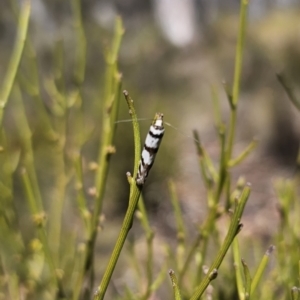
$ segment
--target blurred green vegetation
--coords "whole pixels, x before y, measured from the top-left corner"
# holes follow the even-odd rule
[[[114,29],[102,27],[86,13],[80,0],[67,1],[53,20],[45,20],[44,28],[33,16],[30,23],[30,0],[23,0],[21,7],[14,0],[6,2],[0,14],[2,27],[0,80],[0,299],[91,299],[97,286],[103,289],[103,274],[108,274],[106,299],[197,299],[203,294],[214,299],[300,299],[300,280],[299,167],[299,106],[300,51],[297,36],[299,12],[271,12],[268,17],[256,23],[245,24],[247,1],[243,1],[241,19],[234,15],[224,16],[208,29],[207,39],[182,51],[171,46],[162,38],[150,18],[145,18],[135,27],[123,16],[129,28],[125,35],[121,18],[116,19]],[[121,93],[122,85],[130,91],[138,117],[151,119],[155,111],[163,111],[167,121],[180,130],[168,129],[154,167],[138,204],[139,192],[132,201],[136,183],[130,179],[130,195],[125,173],[137,168],[138,156],[133,155],[138,140],[132,138],[130,123],[114,124],[118,119],[128,119],[128,109]],[[126,209],[127,213],[122,228],[127,239],[119,262],[111,253]],[[140,123],[143,138],[149,127],[149,122]],[[124,240],[115,244],[115,251],[122,251]],[[136,205],[135,221],[131,230],[133,214]],[[109,256],[114,265],[106,267]],[[241,219],[250,191],[250,200]],[[197,128],[191,138],[190,127]],[[224,86],[215,84],[224,79]],[[274,194],[268,192],[271,184]]]

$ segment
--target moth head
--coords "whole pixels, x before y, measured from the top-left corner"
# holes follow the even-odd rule
[[[164,117],[163,113],[156,113],[156,114],[153,121],[152,125],[156,127],[162,127],[163,129],[163,117]]]

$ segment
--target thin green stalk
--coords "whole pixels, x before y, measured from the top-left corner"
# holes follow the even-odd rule
[[[85,194],[83,188],[84,190],[83,174],[81,158],[80,154],[75,157],[74,164],[74,166],[76,171],[77,183],[76,181],[77,199],[77,204],[84,224],[85,234],[87,236],[91,229],[90,227],[91,225],[91,214],[89,210],[88,209]]]
[[[113,152],[110,151],[112,144],[116,127],[114,123],[116,121],[118,108],[119,104],[121,84],[121,77],[117,71],[117,56],[119,49],[121,39],[124,31],[120,17],[116,20],[115,35],[113,45],[110,57],[107,60],[107,69],[105,83],[105,93],[104,97],[105,105],[103,115],[103,136],[100,153],[99,152],[98,165],[99,167],[97,172],[95,181],[96,193],[96,200],[92,220],[92,228],[93,232],[91,236],[96,235],[95,231],[97,231],[98,219],[102,209],[104,191],[108,172],[109,158]],[[113,115],[111,111],[115,112]]]
[[[217,205],[215,205],[210,207],[207,218],[204,223],[199,230],[201,234],[201,241],[202,243],[199,251],[201,254],[201,262],[198,266],[197,269],[197,273],[196,273],[194,285],[197,285],[201,278],[202,278],[203,270],[203,265],[206,259],[208,245],[210,234],[212,234],[214,230],[215,226],[215,221],[217,218]]]
[[[49,211],[49,220],[48,237],[51,248],[56,264],[56,265],[60,265],[60,247],[62,235],[62,223],[63,209],[66,197],[66,188],[67,180],[65,172],[64,150],[64,146],[65,136],[61,139],[63,140],[62,144],[58,143],[55,149],[56,168],[56,174],[58,174],[55,178],[53,185],[55,187],[51,194],[51,205]]]
[[[200,166],[201,173],[206,185],[209,186],[214,182],[218,181],[218,175],[216,170],[213,164],[211,159],[202,144],[198,133],[196,130],[193,130],[193,135],[197,152],[199,158]]]
[[[235,66],[234,75],[234,79],[232,93],[232,99],[230,99],[231,105],[231,110],[229,130],[229,134],[227,150],[227,162],[231,158],[234,141],[235,135],[236,126],[237,112],[237,106],[239,98],[240,85],[241,77],[242,63],[244,43],[245,37],[245,33],[247,17],[248,0],[241,0],[240,16],[239,27],[239,32],[237,44],[236,49]]]
[[[234,79],[232,95],[232,104],[236,107],[238,102],[239,96],[240,82],[242,66],[243,51],[244,45],[247,16],[248,0],[241,0],[240,16],[239,27],[239,31],[238,40],[236,48],[235,67],[234,75]]]
[[[2,86],[0,90],[0,128],[2,125],[3,113],[12,89],[23,52],[24,46],[27,36],[27,32],[30,14],[31,5],[29,0],[24,0],[22,9],[19,17],[19,21],[17,35],[11,58],[8,67],[7,72],[4,78]]]
[[[128,286],[126,284],[125,289],[125,296],[121,298],[123,299],[126,300],[139,300],[139,298],[135,295],[134,294]]]
[[[147,287],[145,292],[141,299],[143,300],[147,300],[149,297],[152,291],[151,292],[151,288],[153,277],[153,243],[154,233],[150,226],[142,195],[141,194],[138,204],[139,214],[137,214],[139,219],[146,234],[147,250],[147,261],[146,265],[147,283]]]
[[[205,255],[206,257],[208,243],[209,233],[212,233],[214,227],[215,221],[218,215],[218,206],[221,196],[224,185],[226,181],[227,175],[226,167],[227,167],[226,163],[225,140],[225,126],[221,123],[218,129],[221,144],[220,157],[218,177],[215,190],[210,185],[208,191],[207,189],[208,195],[208,206],[209,210],[207,218],[200,230],[202,233],[203,242],[201,248],[201,252],[203,260],[201,264],[199,264],[197,273],[196,274],[195,281],[198,282],[201,277],[202,273],[202,264],[205,260]]]
[[[65,196],[65,189],[66,181],[65,174],[64,151],[66,135],[66,120],[65,116],[66,112],[66,99],[61,95],[58,96],[59,93],[56,89],[54,80],[50,88],[53,97],[59,105],[60,107],[59,117],[55,119],[56,131],[59,137],[54,145],[53,149],[56,153],[55,158],[57,158],[56,169],[56,174],[58,174],[55,179],[55,187],[52,192],[52,198],[49,216],[49,229],[48,238],[51,243],[50,245],[55,265],[59,265],[59,249],[61,234],[62,213]],[[31,142],[31,133],[26,118],[25,117],[18,119],[17,124],[23,124],[19,131],[23,131],[27,128],[27,134],[21,137],[25,146],[24,152],[26,156],[24,163],[25,167],[28,171],[33,186],[37,201],[41,202],[39,187],[34,166],[34,160]],[[25,136],[29,137],[26,140]]]
[[[173,181],[169,179],[168,184],[170,195],[172,197],[170,197],[174,212],[177,226],[177,237],[179,241],[181,244],[185,242],[185,228],[182,213],[180,206],[178,197],[175,189],[175,185]]]
[[[65,118],[67,108],[67,104],[66,95],[61,93],[58,89],[55,82],[54,77],[48,77],[48,78],[44,80],[44,87],[50,98],[52,99],[50,108],[53,115],[57,116],[56,120],[56,124],[58,120],[62,123],[58,118]]]
[[[214,115],[215,126],[218,128],[223,122],[222,122],[220,106],[218,93],[217,92],[217,88],[215,86],[211,86],[211,91],[213,103],[213,107]]]
[[[251,281],[252,281],[249,269],[245,261],[242,259],[241,261],[243,266],[245,282],[244,300],[245,299],[249,300],[251,295]]]
[[[199,246],[199,245],[203,238],[203,236],[200,229],[200,231],[194,241],[193,244],[190,249],[187,256],[182,268],[179,273],[179,283],[178,281],[179,286],[181,286],[188,268],[194,257],[194,255]]]
[[[232,167],[237,165],[241,163],[256,147],[259,141],[253,140],[237,157],[233,159],[229,160],[228,165],[228,167]]]
[[[130,192],[128,208],[118,237],[107,267],[105,271],[101,282],[94,296],[94,300],[101,300],[103,299],[112,275],[124,244],[127,236],[131,228],[135,211],[141,192],[141,187],[137,186],[135,180],[138,168],[141,152],[140,135],[138,122],[133,103],[133,101],[126,90],[122,93],[124,93],[132,119],[134,135],[135,154],[134,165],[134,174],[132,178],[129,173],[127,174],[130,185]]]
[[[147,283],[147,287],[144,296],[141,298],[146,300],[150,297],[152,290],[151,292],[151,287],[153,279],[153,244],[154,234],[152,230],[151,229],[152,234],[147,234],[147,261],[146,265]]]
[[[39,76],[37,72],[37,68],[36,55],[33,49],[30,49],[28,52],[32,50],[32,53],[30,53],[30,59],[31,61],[28,67],[31,71],[30,74],[32,77],[33,83],[31,83],[29,79],[21,74],[18,74],[18,82],[21,88],[25,90],[30,96],[32,100],[32,105],[35,109],[39,123],[38,129],[49,141],[53,142],[57,142],[58,138],[57,133],[53,130],[51,122],[41,96],[41,92],[39,84]],[[29,48],[29,46],[25,47]]]
[[[17,128],[18,136],[20,140],[22,149],[21,165],[23,165],[27,172],[30,179],[33,191],[36,204],[41,211],[43,211],[43,206],[42,199],[35,169],[33,148],[31,139],[32,135],[25,112],[25,108],[23,104],[21,91],[16,83],[14,90],[14,98],[12,99],[15,104],[15,109],[13,117]]]
[[[243,277],[242,275],[240,250],[239,248],[238,239],[234,239],[232,246],[233,253],[234,263],[236,278],[236,284],[238,292],[239,298],[240,300],[244,300],[244,293],[245,291],[243,281]]]
[[[254,275],[251,284],[251,290],[250,294],[253,295],[261,279],[262,275],[265,270],[269,260],[270,256],[274,250],[275,248],[275,246],[271,245],[265,253]]]
[[[190,299],[191,300],[196,300],[200,298],[204,292],[211,281],[216,278],[218,270],[226,254],[234,239],[240,230],[242,226],[240,222],[247,200],[250,194],[250,190],[249,186],[246,186],[243,191],[241,196],[238,201],[237,205],[233,214],[229,229],[222,246],[219,251],[214,261],[208,271],[206,275]]]
[[[153,231],[151,228],[148,218],[147,213],[144,202],[143,196],[141,194],[138,204],[138,208],[139,212],[137,214],[138,219],[139,219],[144,230],[146,234],[146,236],[151,235],[153,235]]]
[[[142,282],[142,274],[141,267],[142,267],[140,263],[136,252],[135,243],[135,239],[134,237],[130,237],[132,238],[128,239],[127,245],[126,247],[128,255],[130,261],[129,264],[131,265],[131,269],[135,271],[135,276],[134,280],[138,286],[141,286]]]
[[[296,287],[293,287],[291,290],[291,296],[292,300],[299,300],[300,298],[300,288]]]
[[[52,277],[52,279],[55,283],[58,289],[59,296],[64,294],[62,286],[60,281],[57,276],[55,264],[53,259],[49,245],[47,236],[44,225],[45,220],[46,216],[44,212],[45,211],[41,211],[36,201],[30,179],[25,169],[22,170],[22,177],[21,177],[29,207],[30,209],[33,221],[37,229],[39,237],[41,241],[46,258]]]
[[[52,141],[57,139],[56,135],[52,128],[52,126],[43,101],[41,95],[39,84],[39,80],[40,76],[38,69],[36,52],[30,39],[29,32],[26,37],[25,48],[24,46],[23,54],[24,58],[22,62],[24,67],[27,67],[21,69],[26,69],[26,73],[27,74],[23,75],[24,72],[20,72],[21,70],[17,73],[18,83],[19,81],[20,86],[24,87],[25,89],[34,101],[33,105],[36,109],[40,124],[46,137]],[[17,1],[10,0],[11,8],[15,21],[18,22],[19,8]]]
[[[225,128],[224,124],[220,124],[218,131],[219,131],[219,134],[221,146],[220,158],[219,167],[219,172],[217,186],[215,193],[215,196],[213,200],[213,203],[209,203],[209,207],[218,205],[227,176],[227,172],[226,151],[225,147],[226,143]]]
[[[62,94],[66,95],[66,85],[64,75],[65,66],[63,42],[63,38],[60,36],[56,38],[53,54],[53,72],[52,72],[55,82],[58,87],[58,88]]]
[[[82,22],[81,9],[81,1],[79,0],[72,0],[71,2],[73,11],[74,23],[77,41],[76,52],[76,63],[74,73],[74,77],[77,85],[80,87],[84,80],[85,75],[86,61],[86,39],[84,30]]]
[[[236,108],[234,108],[231,110],[230,117],[229,130],[228,139],[227,156],[227,161],[229,161],[231,159],[233,146],[234,142],[235,133],[236,129],[237,117],[237,112]]]
[[[178,243],[177,248],[177,256],[176,260],[177,268],[179,271],[183,268],[184,264],[185,243],[186,237],[186,230],[184,224],[182,212],[177,194],[175,189],[175,185],[173,181],[169,180],[168,184],[171,202],[173,207],[173,211],[174,211],[177,228],[177,239]]]
[[[296,96],[295,89],[291,83],[290,82],[285,73],[281,72],[283,73],[278,73],[277,76],[278,81],[280,82],[288,96],[288,97],[297,109],[299,112],[300,110],[300,98]]]
[[[139,125],[132,98],[130,97],[128,92],[125,89],[123,92],[126,99],[129,110],[129,114],[131,115],[133,125],[134,141],[134,169],[133,178],[136,178],[138,171],[139,163],[141,152],[141,143]],[[135,185],[134,183],[132,188],[131,186],[131,191],[132,193],[136,190]],[[136,182],[133,180],[132,180],[132,181]]]
[[[177,230],[178,238],[180,241],[180,242],[184,242],[185,238],[185,229],[184,222],[182,217],[182,213],[176,191],[174,182],[171,180],[169,180],[168,183],[169,190],[171,197],[171,201],[173,208],[175,216],[177,226]]]
[[[1,164],[0,180],[0,258],[1,277],[9,279],[1,284],[2,290],[7,289],[9,299],[20,300],[20,295],[19,291],[20,289],[20,262],[16,258],[22,253],[24,253],[25,249],[24,243],[18,227],[16,226],[18,221],[14,206],[14,198],[12,176],[19,161],[18,159],[14,163],[14,155],[8,145],[4,130],[0,130],[0,143],[1,147],[0,156],[0,166]]]
[[[181,294],[179,288],[177,278],[174,271],[173,270],[169,270],[169,275],[171,279],[173,289],[174,293],[174,299],[177,300],[181,300],[182,298],[181,299]]]
[[[8,256],[7,258],[1,250],[0,255],[0,263],[2,276],[7,276],[9,279],[7,283],[7,289],[8,291],[9,299],[20,300],[20,292],[19,294],[20,286],[19,277],[18,277],[16,272],[14,272],[10,271],[8,265],[7,267]],[[1,218],[0,221],[1,229],[3,232],[3,226]],[[0,239],[1,243],[4,240],[0,234]]]
[[[74,300],[78,300],[79,298],[80,293],[82,289],[82,283],[85,275],[83,271],[84,270],[85,258],[85,254],[86,254],[83,247],[83,244],[81,244],[77,249],[75,263],[74,261],[75,265],[74,268],[75,272],[73,272],[73,280],[74,284],[73,285],[72,294],[73,294],[71,299]]]
[[[53,162],[56,174],[53,185],[54,187],[50,196],[51,201],[50,202],[48,230],[48,238],[55,263],[58,267],[60,264],[60,250],[62,226],[62,221],[63,209],[65,201],[67,178],[65,172],[65,153],[67,126],[67,113],[68,115],[67,100],[65,94],[61,94],[58,90],[54,81],[54,78],[48,81],[52,83],[48,90],[50,94],[53,93],[53,99],[55,99],[55,104],[60,108],[56,109],[58,113],[53,120],[55,130],[58,136],[58,139],[51,150],[54,152],[54,162]]]
[[[21,165],[23,166],[21,175],[24,189],[30,210],[41,240],[47,261],[59,291],[59,293],[63,294],[60,280],[57,278],[56,269],[56,263],[49,246],[48,239],[44,225],[46,215],[45,215],[37,177],[34,164],[34,157],[31,139],[31,133],[27,119],[25,115],[25,110],[22,101],[22,96],[16,84],[14,91],[14,97],[13,101],[15,102],[16,106],[14,117],[22,147],[22,156]],[[51,247],[52,245],[53,241],[51,241]]]
[[[95,178],[95,184],[96,196],[94,208],[92,213],[90,230],[87,243],[86,256],[84,269],[85,276],[90,276],[88,289],[90,290],[93,284],[93,269],[94,249],[98,231],[98,227],[99,217],[101,213],[103,204],[104,195],[108,173],[110,158],[113,153],[115,153],[115,149],[112,144],[114,139],[116,126],[115,121],[116,123],[122,84],[122,78],[117,69],[117,57],[120,46],[121,39],[124,32],[121,19],[117,17],[115,25],[115,33],[111,52],[110,53],[107,58],[107,66],[105,78],[105,83],[104,101],[101,145],[98,157],[98,166]]]
[[[151,291],[156,291],[162,283],[164,281],[166,272],[167,272],[167,262],[165,262],[161,268],[159,273],[154,281],[151,286]]]
[[[109,115],[105,118],[104,131],[104,138],[99,157],[98,162],[99,169],[96,176],[96,194],[97,198],[96,200],[92,218],[92,226],[91,230],[93,231],[92,236],[96,233],[98,224],[98,220],[102,209],[103,199],[107,176],[108,174],[109,158],[114,152],[112,144],[115,132],[115,125],[110,123],[114,123],[117,117],[117,113],[111,115],[111,108],[108,108],[110,111]],[[116,112],[119,105],[120,94],[121,84],[121,77],[119,77],[115,95],[113,95],[113,99],[114,103],[111,104],[116,108],[112,111]]]

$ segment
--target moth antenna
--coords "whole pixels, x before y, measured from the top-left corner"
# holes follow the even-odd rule
[[[174,129],[184,136],[185,136],[191,139],[195,142],[199,144],[200,144],[200,141],[192,136],[187,134],[184,132],[180,130],[176,127],[171,124],[172,123],[166,122],[164,120],[164,124]]]
[[[132,122],[132,119],[127,119],[123,120],[119,120],[114,122],[114,124],[122,123],[131,122]],[[137,118],[138,122],[139,121],[154,120],[152,118]]]
[[[174,129],[180,133],[182,135],[190,139],[199,144],[200,144],[200,141],[192,136],[193,135],[189,135],[179,129],[171,124],[172,123],[166,122],[164,120],[164,124]],[[132,119],[125,119],[123,120],[119,120],[114,122],[114,124],[123,123],[132,122]],[[141,121],[152,121],[155,119],[153,118],[139,118],[136,120]]]

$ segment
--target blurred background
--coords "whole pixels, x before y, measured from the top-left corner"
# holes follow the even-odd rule
[[[164,113],[165,121],[177,128],[166,127],[165,136],[143,192],[151,221],[158,232],[172,239],[176,232],[170,208],[167,179],[174,179],[187,223],[193,228],[193,224],[201,222],[206,210],[206,197],[199,170],[194,142],[191,137],[193,128],[198,130],[204,146],[216,163],[219,156],[219,143],[213,120],[212,89],[219,96],[224,122],[228,119],[229,106],[224,88],[232,85],[239,16],[239,0],[83,0],[82,5],[82,15],[87,43],[87,56],[86,77],[83,85],[84,93],[85,123],[92,128],[96,124],[90,124],[95,109],[100,105],[104,72],[104,53],[111,40],[116,16],[121,15],[125,29],[119,59],[119,68],[123,76],[123,88],[128,90],[135,103],[138,116],[149,120],[140,122],[142,139],[146,136],[152,118],[157,111]],[[254,137],[260,141],[258,147],[241,166],[232,170],[234,178],[242,176],[252,184],[252,193],[246,209],[245,234],[257,233],[264,239],[268,239],[277,226],[276,200],[273,189],[274,180],[278,177],[289,177],[294,174],[300,134],[300,119],[276,77],[276,73],[284,71],[300,93],[300,4],[298,0],[251,0],[249,4],[248,22],[243,62],[242,81],[238,117],[238,123],[234,153],[239,153]],[[32,14],[29,32],[39,61],[39,77],[46,78],[53,69],[53,51],[58,42],[62,42],[64,54],[66,75],[66,89],[71,89],[74,82],[70,75],[74,58],[73,26],[69,1],[49,0],[32,0]],[[128,185],[125,173],[132,170],[133,160],[133,143],[131,123],[119,122],[115,143],[117,151],[112,160],[104,210],[108,224],[116,224],[112,235],[108,243],[113,243],[119,227],[119,222],[127,206]],[[3,79],[15,36],[15,24],[10,1],[2,1],[0,13],[0,80]],[[51,169],[51,162],[39,161],[37,157],[37,168],[45,199],[54,175]],[[28,102],[26,106],[34,133],[33,139],[36,153],[43,152],[43,142],[35,125],[34,106]],[[97,126],[83,150],[87,164],[96,159],[97,139]],[[10,114],[14,109],[9,105],[4,121],[12,133],[10,139],[18,145]],[[124,100],[117,118],[121,121],[129,118],[127,107]],[[89,190],[92,179],[87,176],[85,189]],[[99,238],[105,240],[110,235],[111,231]],[[98,99],[95,104],[91,99]]]

